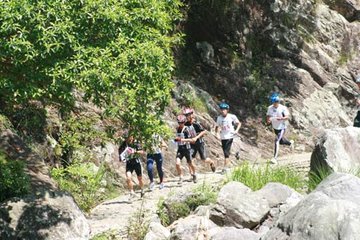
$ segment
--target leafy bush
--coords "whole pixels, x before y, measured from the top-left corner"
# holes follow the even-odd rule
[[[216,202],[217,194],[219,189],[211,186],[204,183],[204,184],[192,190],[192,194],[189,195],[184,202],[173,202],[169,204],[165,205],[164,203],[164,199],[160,199],[157,206],[157,213],[161,221],[164,226],[169,226],[173,222],[180,218],[188,216],[192,211],[196,210],[196,208],[202,205],[209,205]]]
[[[111,230],[101,233],[98,234],[91,238],[91,240],[120,240],[124,239],[120,237],[116,231],[117,230]]]
[[[101,165],[99,169],[95,169],[95,165],[91,163],[82,163],[76,162],[66,167],[54,168],[51,171],[51,176],[56,180],[59,185],[60,189],[70,192],[81,209],[87,212],[98,203],[105,197],[103,194],[99,194],[99,190],[101,186],[101,182],[104,176],[105,172],[105,168]]]
[[[278,182],[288,186],[298,191],[304,190],[305,185],[305,181],[303,177],[297,172],[295,170],[288,167],[279,166],[271,167],[267,164],[266,166],[252,166],[246,162],[240,166],[236,167],[227,180],[228,181],[237,181],[241,182],[255,191],[260,189],[268,183],[271,182]]]
[[[27,0],[7,0],[0,3],[0,101],[2,105],[11,107],[37,101],[45,105],[53,104],[61,108],[62,113],[75,109],[75,102],[80,95],[83,100],[104,108],[107,114],[114,116],[133,128],[136,135],[147,139],[154,132],[159,132],[162,124],[158,117],[163,111],[169,100],[172,87],[171,76],[174,66],[172,47],[180,41],[180,36],[175,31],[176,21],[181,19],[180,8],[182,4],[180,0],[111,0],[107,1],[97,0],[50,1],[46,0],[33,1]]]
[[[6,159],[5,154],[0,152],[0,201],[3,201],[9,198],[21,196],[29,192],[30,186],[30,181],[29,177],[25,172],[25,163],[20,161],[10,160]]]
[[[148,212],[144,210],[144,201],[143,199],[141,206],[130,219],[127,228],[127,235],[128,239],[135,240],[143,240],[149,229],[150,222],[149,221],[149,216]]]

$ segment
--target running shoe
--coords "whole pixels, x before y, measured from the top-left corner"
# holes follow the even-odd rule
[[[152,191],[154,190],[155,184],[154,182],[151,182],[149,186],[149,190]]]
[[[197,178],[196,174],[193,174],[192,177],[193,182],[196,183],[197,183]]]
[[[211,164],[210,162],[210,166],[213,173],[214,172],[216,171],[216,168],[213,162]]]
[[[159,188],[160,190],[164,188],[164,183],[160,183],[159,186]]]
[[[277,164],[278,163],[276,158],[272,158],[270,161],[271,164]]]

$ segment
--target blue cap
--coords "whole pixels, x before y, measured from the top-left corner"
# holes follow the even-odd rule
[[[219,108],[222,109],[229,109],[229,105],[227,103],[223,102],[219,104]]]
[[[270,98],[271,105],[272,104],[278,102],[280,102],[280,98],[278,93],[273,93]]]

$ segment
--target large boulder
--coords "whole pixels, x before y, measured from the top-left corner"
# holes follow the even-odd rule
[[[274,239],[283,240],[294,239],[311,240],[328,239],[326,240],[339,239],[358,239],[360,235],[360,179],[352,175],[341,173],[333,173],[318,186],[315,191],[306,196],[302,201],[278,219],[275,225],[261,240],[270,240]]]
[[[41,195],[25,197],[21,199],[12,199],[0,205],[0,239],[22,239],[26,240],[39,239],[55,240],[64,239],[75,239],[73,240],[89,239],[90,231],[89,225],[84,215],[75,203],[72,197],[66,193],[55,191],[57,192],[45,192]]]
[[[328,169],[332,171],[350,171],[358,169],[360,166],[360,128],[348,127],[346,128],[341,128],[325,130],[322,134],[318,137],[316,145],[311,157],[311,162],[310,167],[312,171],[317,172],[320,168],[324,169]]]
[[[248,229],[240,229],[233,227],[224,227],[222,228],[215,228],[211,230],[209,238],[211,240],[225,240],[223,239],[230,240],[258,240],[261,236],[261,235],[255,232]]]
[[[187,240],[192,239],[203,240],[208,239],[209,234],[209,230],[210,230],[217,227],[213,222],[206,217],[197,216],[193,215],[188,216],[188,217],[180,219],[173,223],[170,227],[171,234],[170,239],[175,240]]]
[[[219,226],[226,226],[240,228],[247,228],[252,229],[261,224],[268,216],[272,208],[279,208],[286,203],[294,205],[301,199],[301,195],[297,194],[293,189],[278,183],[270,183],[260,190],[252,193],[252,191],[241,183],[234,182],[230,182],[222,188],[219,194],[216,205],[214,205],[210,212],[210,219]],[[296,201],[288,201],[288,199],[299,199]],[[282,208],[283,212],[289,208]]]
[[[152,222],[149,226],[149,231],[146,235],[144,239],[147,240],[164,240],[169,239],[170,235],[170,231],[165,227],[160,224],[161,223],[156,222]]]
[[[20,198],[12,198],[0,204],[0,239],[79,239],[88,239],[90,234],[90,228],[84,215],[78,207],[72,197],[68,194],[58,190],[56,184],[49,176],[49,170],[41,157],[34,152],[24,143],[20,137],[7,128],[0,133],[0,149],[5,152],[9,159],[15,159],[26,163],[25,171],[28,175],[30,180],[30,190],[28,194]]]

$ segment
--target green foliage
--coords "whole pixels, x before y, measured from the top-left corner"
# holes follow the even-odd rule
[[[198,207],[202,205],[209,205],[216,202],[217,197],[219,189],[215,187],[209,185],[204,183],[204,184],[194,189],[193,191],[195,194],[186,199],[185,203],[189,206],[190,210],[193,211]]]
[[[150,223],[148,218],[149,216],[148,212],[144,210],[144,199],[140,207],[130,219],[127,228],[127,235],[128,239],[135,240],[143,240],[149,229],[149,225]]]
[[[232,173],[227,181],[237,181],[241,182],[255,191],[260,189],[270,182],[278,182],[288,186],[298,191],[302,191],[305,186],[305,182],[302,176],[293,169],[286,167],[281,166],[271,167],[267,164],[266,166],[252,166],[246,162],[240,166],[236,167]]]
[[[156,212],[159,217],[160,220],[162,225],[165,226],[169,226],[170,224],[170,219],[167,211],[164,204],[164,199],[165,198],[161,197],[158,202],[157,205],[157,212]]]
[[[95,0],[84,1],[80,0],[68,1],[57,0],[51,1],[10,0],[0,2],[0,101],[10,107],[19,104],[24,104],[37,100],[45,104],[55,104],[64,111],[73,110],[77,90],[82,93],[81,98],[106,109],[108,114],[120,119],[133,129],[135,134],[145,139],[153,133],[161,131],[159,117],[168,103],[172,86],[170,79],[174,67],[171,48],[175,44],[179,42],[179,35],[174,33],[175,22],[182,17],[179,9],[181,5],[180,0],[111,0],[107,1]]]
[[[96,169],[95,165],[91,163],[84,163],[74,162],[74,163],[66,167],[53,168],[51,171],[51,176],[56,180],[59,185],[60,189],[70,192],[81,209],[87,212],[98,203],[106,197],[105,195],[99,192],[101,185],[105,172],[105,167],[100,165],[100,169]]]
[[[322,166],[320,165],[315,167],[315,170],[309,172],[309,177],[307,182],[308,192],[310,192],[314,190],[323,180],[333,173],[333,170],[326,166]],[[338,171],[341,172],[351,174],[355,176],[360,177],[360,168],[356,168],[352,169],[342,169]]]
[[[90,149],[93,145],[97,144],[101,144],[107,140],[109,140],[107,135],[105,131],[99,131],[101,127],[97,126],[100,122],[100,118],[96,115],[75,115],[70,117],[63,122],[62,128],[60,132],[59,146],[61,149],[61,154],[64,161],[82,161],[91,158],[91,153]],[[83,154],[79,156],[73,155],[74,149],[83,153]]]
[[[91,238],[91,240],[122,240],[122,238],[120,238],[115,230],[108,230],[110,231],[105,231],[107,232],[100,233]]]
[[[25,163],[20,161],[11,160],[7,159],[4,153],[0,152],[0,202],[13,197],[19,197],[29,192],[30,186],[29,181],[30,181],[29,177],[25,172]]]
[[[310,192],[314,190],[322,181],[323,180],[331,174],[332,172],[329,168],[321,167],[322,168],[317,168],[316,171],[311,171],[309,172],[308,187],[308,191]]]
[[[216,202],[217,196],[219,189],[215,187],[208,185],[204,181],[204,184],[192,190],[192,194],[188,196],[184,202],[172,202],[171,204],[167,204],[167,208],[164,203],[164,199],[160,199],[157,206],[157,213],[161,221],[162,225],[169,226],[173,222],[180,218],[188,216],[192,211],[196,210],[196,208],[202,205],[209,205]]]

